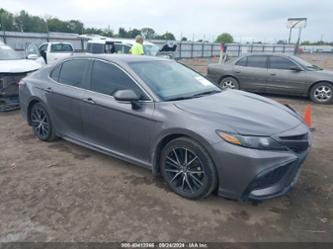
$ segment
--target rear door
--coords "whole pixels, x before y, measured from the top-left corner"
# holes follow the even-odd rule
[[[233,67],[233,73],[238,80],[239,80],[240,88],[245,90],[257,92],[264,92],[265,90],[266,82],[268,73],[267,64],[267,55],[251,55],[242,58],[235,63]]]
[[[152,115],[154,110],[154,104],[148,96],[126,72],[119,66],[103,60],[95,60],[92,67],[90,79],[91,78],[90,91],[85,93],[83,97],[82,107],[83,113],[82,117],[84,126],[85,136],[90,143],[102,149],[133,157],[145,162],[149,161],[149,145],[151,142],[151,137],[149,131],[153,128],[155,123],[152,119]],[[116,90],[133,89],[141,98],[141,107],[138,109],[133,109],[131,103],[116,101],[113,96]]]
[[[57,130],[62,136],[81,140],[83,135],[83,130],[81,118],[80,102],[87,86],[86,76],[90,61],[89,59],[71,59],[59,65],[51,72],[50,76],[53,83],[47,89],[47,103],[50,110],[51,116]]]
[[[277,56],[269,56],[269,62],[268,75],[266,87],[266,91],[270,93],[300,95],[304,94],[307,86],[308,86],[307,79],[307,73],[298,65],[294,62],[288,58],[283,56]],[[294,70],[298,68],[300,70]]]

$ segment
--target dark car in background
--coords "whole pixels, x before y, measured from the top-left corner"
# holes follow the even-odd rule
[[[21,110],[24,117],[32,127],[35,135],[43,141],[51,141],[59,137],[75,143],[148,168],[155,174],[161,174],[171,189],[181,196],[192,199],[206,197],[216,190],[218,194],[226,197],[244,200],[251,199],[259,200],[271,198],[285,194],[296,182],[303,162],[308,154],[311,141],[310,131],[302,119],[295,111],[272,100],[256,95],[240,91],[223,91],[194,71],[172,60],[154,57],[123,55],[85,55],[66,59],[52,66],[48,66],[24,78],[20,83],[20,96]]]
[[[312,65],[296,56],[281,54],[253,54],[243,56],[227,63],[219,64],[209,64],[207,77],[214,82],[221,88],[240,89],[253,92],[278,94],[287,95],[294,95],[310,97],[313,102],[323,104],[329,104],[333,102],[333,71],[324,70],[317,66]]]

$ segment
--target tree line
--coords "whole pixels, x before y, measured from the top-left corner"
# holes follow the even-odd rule
[[[143,35],[147,39],[175,40],[175,36],[171,32],[166,32],[163,34],[157,34],[154,29],[147,27],[140,29],[135,28],[133,29],[127,30],[124,28],[119,28],[118,33],[114,33],[114,31],[108,27],[103,29],[99,28],[89,27],[86,28],[83,23],[79,20],[72,20],[66,21],[58,19],[59,18],[49,16],[44,18],[37,16],[31,15],[27,12],[23,10],[18,13],[19,14],[14,14],[0,7],[0,29],[3,31],[33,32],[45,33],[48,32],[62,32],[66,33],[89,34],[98,34],[103,36],[125,38],[134,38],[138,35]]]

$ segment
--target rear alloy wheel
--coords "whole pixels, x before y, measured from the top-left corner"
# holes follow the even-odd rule
[[[225,77],[227,78],[223,78],[219,84],[219,87],[222,89],[239,89],[239,85],[237,80],[235,78],[231,77]]]
[[[206,151],[202,147],[202,146],[190,139],[186,138],[178,138],[168,143],[162,152],[160,163],[162,175],[171,189],[178,194],[186,198],[194,199],[207,197],[215,188],[217,183],[215,169],[212,161]]]
[[[319,83],[313,86],[310,93],[311,100],[316,103],[323,104],[328,104],[332,103],[333,99],[333,88],[332,84],[324,82],[320,83]]]
[[[54,133],[51,121],[49,115],[46,110],[46,109],[42,104],[38,103],[34,104],[31,110],[30,117],[31,122],[34,133],[40,140],[45,141],[52,141],[56,139],[56,137]]]

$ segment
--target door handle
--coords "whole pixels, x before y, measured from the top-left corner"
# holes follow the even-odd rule
[[[241,73],[241,71],[239,70],[234,70],[235,73]]]
[[[95,104],[95,101],[90,97],[82,100],[84,101],[84,102],[92,104]]]
[[[53,92],[52,87],[48,87],[47,86],[46,91],[50,93]]]
[[[273,76],[276,76],[276,73],[272,73],[269,75]]]

